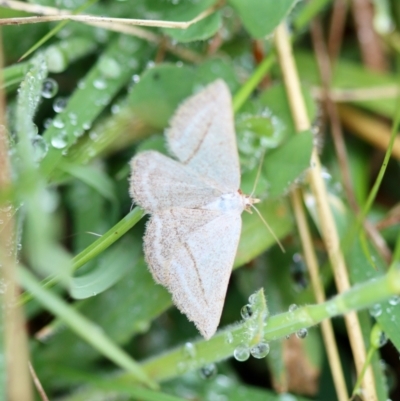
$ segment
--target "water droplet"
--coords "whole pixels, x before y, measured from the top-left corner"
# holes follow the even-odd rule
[[[82,124],[82,128],[85,130],[89,130],[91,127],[91,122],[85,122]]]
[[[60,129],[64,128],[65,124],[63,120],[59,117],[58,116],[56,117],[52,120],[52,123],[55,128],[59,128]]]
[[[155,62],[151,60],[147,62],[146,66],[149,70],[150,69],[155,67]]]
[[[196,356],[196,349],[194,344],[190,342],[188,342],[184,344],[183,351],[185,356],[191,358],[195,358]]]
[[[54,97],[57,94],[58,90],[58,86],[57,82],[54,79],[50,78],[46,78],[48,79],[44,80],[41,93],[42,97],[49,99]]]
[[[96,89],[103,90],[107,88],[107,83],[105,79],[103,78],[97,78],[97,79],[93,81],[93,85]]]
[[[77,138],[81,137],[84,133],[84,130],[79,129],[75,129],[73,132],[73,135]]]
[[[380,336],[379,339],[379,347],[383,347],[388,341],[388,337],[386,336],[385,332],[382,331]]]
[[[249,304],[245,304],[241,309],[241,316],[244,320],[248,320],[253,314],[252,306]]]
[[[37,162],[41,161],[46,154],[48,150],[48,144],[46,140],[41,136],[40,135],[36,135],[32,140],[32,142],[34,150],[34,158],[36,162]]]
[[[308,334],[308,330],[306,328],[302,328],[300,329],[296,332],[296,336],[300,339],[302,339],[306,338]]]
[[[117,78],[119,77],[121,73],[121,69],[120,65],[114,58],[107,56],[103,56],[100,60],[98,66],[98,67],[103,75],[108,78]]]
[[[298,310],[298,306],[295,304],[291,304],[288,309],[289,312],[294,312],[297,308]]]
[[[290,266],[290,271],[291,277],[294,283],[295,290],[298,291],[304,290],[308,286],[308,282],[307,271],[306,265],[301,254],[295,253],[292,258],[293,261]]]
[[[135,73],[132,77],[132,81],[135,83],[138,83],[140,80],[140,75],[136,74]]]
[[[59,97],[54,101],[53,106],[53,110],[57,113],[58,113],[62,112],[65,108],[67,104],[67,99],[64,97]]]
[[[242,361],[246,361],[250,356],[250,352],[249,348],[245,345],[243,344],[239,344],[234,351],[233,355],[236,360],[242,362]]]
[[[394,295],[396,296],[392,296],[389,300],[390,301],[388,301],[390,305],[394,306],[399,304],[400,302],[400,296],[398,295]]]
[[[262,342],[254,346],[250,349],[250,352],[251,354],[254,358],[261,359],[267,356],[270,350],[270,347],[268,343]]]
[[[51,144],[54,148],[58,149],[62,149],[66,147],[68,142],[67,141],[67,134],[65,130],[63,130],[58,132],[57,132],[52,136],[51,140]]]
[[[376,318],[376,317],[380,316],[382,312],[382,308],[380,304],[374,304],[369,310],[369,312],[371,316]]]
[[[249,303],[252,305],[253,305],[256,299],[256,293],[254,293],[250,295],[248,299]]]
[[[227,344],[232,344],[233,342],[233,336],[231,332],[229,331],[227,331],[225,335],[225,339]]]
[[[204,366],[199,370],[200,376],[204,379],[210,379],[216,376],[217,374],[217,368],[215,364],[213,363],[211,363]]]
[[[95,131],[91,131],[89,134],[90,139],[94,141],[95,143],[98,140],[99,136]]]
[[[52,119],[50,118],[48,118],[44,120],[43,125],[44,128],[47,129],[51,126],[52,126]]]
[[[119,113],[121,109],[121,108],[119,104],[113,104],[111,107],[111,113],[115,115]]]

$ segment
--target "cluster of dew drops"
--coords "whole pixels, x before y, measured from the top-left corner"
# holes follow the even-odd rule
[[[257,359],[265,358],[270,352],[270,347],[269,343],[262,341],[252,346],[249,346],[248,341],[243,341],[233,350],[233,356],[237,361],[242,362],[248,360],[250,356],[252,356]],[[249,298],[249,303],[243,306],[241,310],[241,316],[245,322],[249,322],[248,330],[249,339],[258,328],[254,326],[259,325],[258,319],[254,319],[259,312],[255,310],[254,306],[256,297],[256,294],[252,294]],[[195,344],[188,342],[183,346],[184,361],[179,362],[178,366],[178,370],[183,372],[190,369],[190,361],[195,362],[197,355]],[[215,377],[217,374],[217,368],[215,363],[210,363],[203,366],[199,371],[200,376],[204,379],[209,379]],[[300,339],[304,339],[308,335],[308,330],[305,328],[301,328],[296,332],[296,336]],[[234,336],[230,330],[225,333],[225,340],[228,344],[232,344],[234,341]],[[289,306],[288,317],[291,319],[294,312],[298,307],[295,303]],[[264,321],[264,327],[266,324],[266,315]]]

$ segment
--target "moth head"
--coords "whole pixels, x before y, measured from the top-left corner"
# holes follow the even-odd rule
[[[241,196],[243,200],[244,206],[244,210],[249,213],[252,214],[252,205],[253,205],[262,201],[261,200],[257,198],[253,198],[252,195],[248,195],[244,194],[243,193],[240,189],[238,191]]]

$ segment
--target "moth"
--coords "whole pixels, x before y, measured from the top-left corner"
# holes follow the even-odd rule
[[[241,214],[259,200],[243,194],[240,189],[240,169],[234,124],[231,94],[225,82],[218,79],[182,103],[175,113],[165,134],[168,150],[175,160],[155,151],[147,151],[137,154],[131,161],[130,194],[136,204],[143,208],[150,216],[144,236],[144,251],[147,264],[156,282],[164,286],[172,294],[173,302],[196,326],[204,338],[209,339],[215,333],[220,320],[230,276],[239,241],[242,223]]]

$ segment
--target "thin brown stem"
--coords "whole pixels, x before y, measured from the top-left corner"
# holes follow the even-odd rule
[[[49,399],[46,394],[40,381],[36,374],[36,373],[30,361],[28,363],[29,368],[33,381],[34,384],[42,400],[43,401],[49,401]]]
[[[346,20],[348,9],[348,0],[335,0],[333,6],[331,19],[328,36],[328,53],[331,61],[334,62],[337,58],[340,52],[341,47],[343,39]]]
[[[356,32],[361,51],[362,58],[365,65],[369,68],[376,71],[387,71],[388,65],[383,49],[382,43],[373,26],[373,14],[374,14],[372,1],[366,0],[352,0],[352,12],[355,22],[356,28]]]

